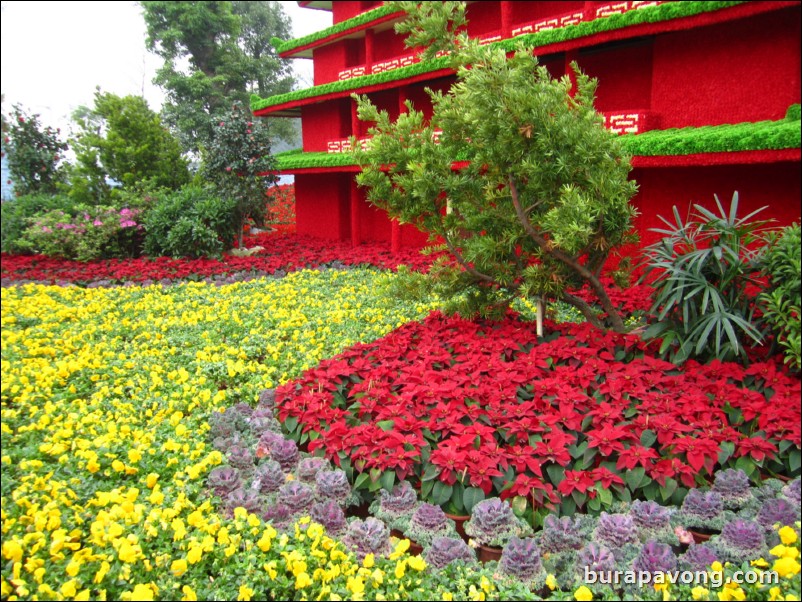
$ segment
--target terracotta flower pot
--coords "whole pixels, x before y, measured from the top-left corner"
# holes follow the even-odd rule
[[[469,539],[465,532],[464,527],[464,523],[471,517],[468,515],[454,515],[446,513],[446,517],[452,520],[455,524],[456,530],[459,536],[467,543]]]
[[[480,562],[485,563],[493,561],[499,561],[501,557],[503,548],[499,547],[480,545],[478,548],[478,557]]]
[[[694,543],[699,544],[703,543],[709,540],[713,532],[704,531],[700,531],[689,529],[689,531],[693,537]]]

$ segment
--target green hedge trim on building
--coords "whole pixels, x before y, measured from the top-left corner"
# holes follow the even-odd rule
[[[535,48],[600,33],[646,23],[653,23],[682,18],[743,4],[743,1],[684,1],[682,2],[670,2],[647,8],[630,10],[626,12],[566,26],[518,36],[497,42],[493,45],[511,52],[521,43],[528,47]]]
[[[802,147],[802,132],[800,120],[800,104],[790,106],[786,118],[778,121],[768,121],[648,131],[641,134],[628,134],[620,137],[627,152],[633,156],[676,156],[703,153],[789,149]],[[286,171],[297,169],[354,166],[355,162],[349,153],[333,153],[319,152],[303,153],[300,148],[275,155],[280,169]]]
[[[324,29],[299,38],[285,41],[275,37],[271,39],[271,42],[279,54],[287,52],[297,48],[305,46],[328,37],[368,23],[379,18],[399,12],[396,10],[392,10],[387,6],[380,6],[350,19],[346,20]]]
[[[542,46],[643,23],[652,23],[680,18],[718,10],[744,3],[740,1],[688,1],[686,2],[669,2],[652,7],[629,11],[625,13],[531,34],[526,34],[491,44],[491,46],[511,51],[520,43],[535,49]],[[421,74],[435,71],[448,67],[448,57],[440,57],[430,61],[422,62],[377,74],[372,74],[329,83],[264,99],[255,94],[251,96],[250,106],[252,111],[258,111],[268,107],[305,99],[401,80]],[[368,11],[367,15],[375,11]],[[345,21],[338,26],[349,22]]]

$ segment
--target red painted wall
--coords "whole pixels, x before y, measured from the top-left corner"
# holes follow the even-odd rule
[[[404,38],[396,34],[392,28],[382,31],[374,33],[374,55],[373,62],[378,62],[407,55],[413,52],[411,49],[407,49],[404,44]]]
[[[649,39],[580,52],[577,62],[582,70],[588,75],[598,79],[598,86],[596,92],[596,109],[601,112],[617,111],[648,110],[651,106],[652,70],[652,40]]]
[[[582,1],[556,1],[526,2],[512,1],[511,4],[513,28],[534,21],[544,20],[549,17],[562,15],[567,13],[580,11],[585,8],[586,2]]]
[[[314,81],[314,85],[320,85],[338,80],[339,72],[346,68],[348,56],[348,40],[341,40],[331,44],[313,49]]]
[[[327,174],[296,174],[295,179],[296,205],[296,229],[298,233],[330,240],[350,241],[349,196],[350,174],[325,173]]]
[[[366,10],[362,5],[373,4],[379,4],[377,3],[372,3],[356,1],[344,1],[336,1],[332,2],[332,7],[333,25],[351,18],[352,18],[360,14]]]
[[[304,106],[301,110],[303,146],[305,152],[319,152],[326,151],[328,141],[345,138],[351,135],[351,99],[338,99],[325,103]]]
[[[663,216],[673,221],[673,205],[677,206],[681,216],[685,218],[693,204],[699,204],[711,209],[715,208],[714,193],[724,206],[728,208],[734,191],[739,191],[739,215],[743,216],[763,206],[770,207],[759,214],[761,219],[774,218],[778,226],[788,225],[795,221],[800,224],[801,174],[799,163],[776,163],[768,164],[656,168],[633,169],[631,176],[641,187],[633,202],[641,214],[636,222],[643,246],[650,244],[660,238],[657,234],[649,232],[649,228],[665,226],[658,216]]]
[[[800,7],[773,12],[738,21],[657,36],[654,43],[653,56],[652,110],[659,114],[660,128],[711,125],[782,118],[791,104],[800,102]]]
[[[501,16],[499,2],[475,2],[468,5],[466,9],[466,16],[468,23],[468,34],[472,37],[495,31],[501,30]]]

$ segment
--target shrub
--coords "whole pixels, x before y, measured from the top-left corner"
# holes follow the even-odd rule
[[[760,284],[756,278],[763,252],[758,233],[767,222],[753,219],[760,209],[742,218],[737,217],[739,195],[735,192],[727,212],[716,195],[717,214],[699,205],[694,205],[695,213],[684,223],[675,205],[674,210],[675,224],[661,217],[668,229],[651,229],[663,235],[663,239],[645,249],[645,280],[654,276],[655,297],[650,312],[655,319],[643,335],[647,339],[663,338],[659,352],[678,364],[689,358],[729,360],[746,357],[744,342],[761,343],[762,337],[756,325],[754,298],[749,289]]]
[[[67,195],[40,193],[19,196],[9,201],[2,202],[1,206],[2,210],[0,228],[0,247],[4,253],[22,253],[27,250],[19,245],[24,232],[30,225],[30,219],[50,211],[60,210],[74,216],[74,203]]]
[[[765,321],[774,333],[780,346],[784,348],[785,363],[798,372],[802,364],[802,324],[800,320],[802,303],[801,295],[802,279],[802,237],[799,224],[794,224],[782,230],[779,236],[773,234],[768,237],[768,248],[764,259],[763,272],[769,279],[769,289],[761,294],[759,298]]]
[[[27,219],[29,225],[15,244],[16,248],[26,251],[60,258],[87,261],[117,257],[134,257],[140,254],[142,238],[141,226],[138,222],[139,210],[123,209],[119,211],[112,207],[104,206],[95,207],[77,207],[77,215],[73,216],[62,210],[55,210]]]
[[[220,256],[233,239],[235,234],[235,228],[232,218],[235,202],[217,198],[208,191],[198,187],[191,186],[160,197],[145,216],[146,235],[144,248],[147,255],[197,258],[203,256]]]

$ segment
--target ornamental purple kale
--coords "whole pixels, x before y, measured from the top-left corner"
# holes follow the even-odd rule
[[[670,546],[665,544],[654,541],[649,541],[641,547],[638,555],[633,562],[632,567],[636,572],[645,571],[652,574],[661,573],[668,573],[677,569],[677,559]]]
[[[437,537],[433,539],[430,547],[426,551],[424,557],[426,564],[436,569],[443,569],[452,562],[461,561],[467,563],[476,563],[476,552],[460,538],[456,537]]]
[[[261,512],[263,503],[257,492],[250,489],[239,488],[227,494],[225,500],[226,509],[232,513],[236,508],[241,507],[251,513],[257,514]]]
[[[408,481],[402,481],[393,487],[392,491],[380,490],[378,499],[372,504],[370,510],[376,517],[383,521],[392,529],[397,529],[405,533],[409,525],[409,521],[418,504],[416,491]]]
[[[443,510],[438,506],[427,503],[421,503],[414,512],[410,518],[408,527],[402,531],[409,538],[424,547],[431,545],[433,540],[437,537],[457,537],[456,531],[453,521],[448,518]]]
[[[343,470],[339,469],[333,470],[323,470],[317,473],[315,480],[319,500],[325,500],[330,499],[344,505],[351,495],[351,487],[346,474]]]
[[[531,588],[541,588],[545,575],[541,562],[540,551],[534,538],[524,538],[512,537],[503,550],[500,563],[502,573],[509,575],[523,582]]]
[[[781,495],[796,507],[800,507],[802,504],[802,480],[798,477],[783,487],[781,491]]]
[[[677,517],[678,522],[687,528],[701,528],[719,530],[732,518],[725,514],[723,502],[721,495],[715,491],[704,492],[698,489],[691,489],[686,496]]]
[[[592,540],[605,546],[611,550],[619,562],[628,562],[637,554],[639,541],[637,534],[637,529],[632,518],[624,514],[609,514],[603,511],[598,520],[596,528],[593,533]]]
[[[338,536],[345,531],[347,524],[345,514],[341,506],[335,500],[329,500],[324,502],[320,502],[313,505],[310,512],[311,519],[316,522],[321,524],[326,530],[327,534],[331,536]]]
[[[671,514],[669,510],[653,501],[642,501],[636,500],[631,505],[629,511],[637,530],[639,540],[644,543],[651,540],[667,543],[673,545],[679,543],[670,522]]]
[[[773,499],[765,502],[758,513],[756,521],[763,527],[764,532],[772,532],[775,525],[784,526],[793,526],[795,522],[800,521],[800,511],[799,506],[794,507],[788,500],[781,498]]]
[[[600,575],[609,575],[612,571],[616,570],[617,561],[612,551],[604,546],[593,543],[589,543],[584,549],[579,552],[576,563],[576,571],[578,578],[584,580],[587,575],[595,575],[597,582]]]
[[[328,466],[328,462],[325,458],[313,456],[301,459],[298,465],[297,471],[299,480],[304,483],[315,484],[316,474]]]
[[[553,515],[548,515],[544,520],[543,528],[540,535],[540,544],[544,552],[555,553],[581,549],[585,541],[580,519],[576,518],[563,517],[559,518]]]
[[[509,503],[498,498],[490,498],[480,502],[474,506],[471,517],[464,525],[466,533],[477,543],[481,545],[502,547],[514,536],[526,536],[531,534],[531,529],[527,523],[516,517]]]
[[[699,571],[705,571],[709,569],[713,562],[717,561],[717,556],[714,550],[707,544],[700,544],[698,545],[692,544],[684,554],[680,556],[679,560],[682,570]]]
[[[275,389],[265,389],[259,394],[258,403],[258,407],[267,409],[274,410],[276,406],[276,393]]]
[[[766,556],[768,551],[762,527],[756,522],[739,519],[735,519],[723,527],[720,536],[711,539],[710,544],[718,555],[721,562],[731,562],[737,565]]]
[[[229,463],[240,471],[244,475],[250,475],[255,468],[253,455],[249,449],[243,445],[235,445],[227,450],[226,455]]]
[[[737,510],[743,507],[752,500],[752,496],[749,479],[745,472],[739,469],[727,469],[716,472],[715,480],[712,490],[720,494],[725,508],[731,510]]]
[[[298,515],[306,513],[310,510],[315,500],[314,490],[309,485],[296,481],[290,481],[280,488],[278,496],[278,501],[288,507],[293,515]]]
[[[347,531],[342,540],[346,547],[352,551],[361,562],[367,554],[373,554],[377,557],[386,556],[390,551],[389,530],[383,522],[373,517],[369,517],[364,520],[355,520],[348,525]]]
[[[299,458],[299,454],[297,446],[294,441],[287,439],[281,439],[274,442],[270,448],[270,454],[271,458],[278,462],[281,466],[285,473],[290,473],[294,471],[297,465]]]
[[[268,494],[277,492],[286,482],[286,477],[279,463],[273,460],[268,460],[261,463],[255,470],[251,487],[263,494]]]
[[[214,490],[215,494],[221,497],[225,497],[230,492],[240,488],[241,482],[239,472],[234,468],[229,466],[218,466],[209,473],[207,480],[208,485]]]
[[[271,523],[276,530],[283,531],[287,530],[293,522],[293,514],[289,508],[283,503],[275,503],[266,507],[262,514],[262,518],[267,522]]]

